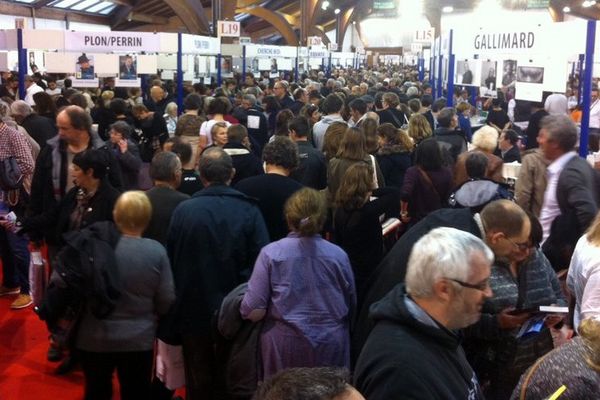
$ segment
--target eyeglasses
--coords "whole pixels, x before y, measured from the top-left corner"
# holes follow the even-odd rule
[[[456,279],[450,278],[445,278],[456,283],[463,287],[478,290],[483,292],[487,290],[488,287],[489,289],[489,278],[484,281],[478,284],[473,284],[461,281]]]
[[[524,251],[530,248],[531,246],[529,242],[519,243],[517,243],[505,236],[504,238],[508,241],[513,245],[519,249],[517,250]]]

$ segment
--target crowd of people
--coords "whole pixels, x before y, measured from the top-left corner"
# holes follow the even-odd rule
[[[495,98],[481,98],[460,89],[453,98],[434,98],[430,84],[419,81],[413,67],[386,67],[306,72],[298,82],[256,76],[227,79],[222,86],[186,85],[182,111],[173,101],[177,88],[153,76],[147,93],[115,87],[114,78],[106,78],[100,89],[73,89],[68,78],[37,74],[26,79],[27,97],[18,99],[14,76],[4,72],[0,92],[0,251],[3,270],[0,296],[14,296],[11,309],[27,309],[34,303],[50,334],[48,361],[60,362],[56,373],[64,374],[81,365],[85,378],[85,399],[111,399],[113,371],[117,371],[122,399],[171,399],[182,385],[188,399],[545,399],[562,389],[564,399],[590,399],[600,390],[600,303],[598,299],[600,228],[598,170],[576,154],[579,132],[567,96],[553,93],[542,104],[515,100],[513,87],[503,87]],[[29,273],[32,254],[43,248],[52,273],[41,299],[32,299]],[[502,173],[504,163],[521,162],[516,182],[509,185]],[[382,229],[391,221],[397,221],[389,232]]]

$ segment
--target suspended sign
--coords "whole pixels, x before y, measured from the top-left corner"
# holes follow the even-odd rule
[[[435,37],[435,30],[432,26],[431,28],[421,29],[414,31],[413,42],[425,43],[429,43],[433,41]]]
[[[411,43],[411,53],[418,53],[422,51],[423,47],[424,46],[420,43]]]
[[[286,57],[295,58],[297,54],[297,50],[296,47],[288,46],[261,45],[252,44],[248,44],[246,47],[246,57],[269,57],[273,58],[280,57]]]
[[[123,52],[160,52],[160,42],[159,35],[152,33],[122,32],[73,32],[65,31],[65,50],[69,51],[110,52],[116,51]]]
[[[309,57],[312,58],[327,58],[328,56],[328,51],[326,50],[311,50],[313,49],[309,50]]]
[[[307,45],[312,47],[315,46],[322,46],[322,38],[318,36],[309,36],[311,37],[307,37]]]
[[[218,38],[186,34],[182,34],[182,52],[188,54],[202,54],[207,55],[218,54],[220,51],[220,42]]]
[[[328,48],[331,51],[336,51],[338,50],[338,46],[337,43],[329,43]]]
[[[218,37],[239,37],[241,32],[240,22],[236,21],[218,21]]]

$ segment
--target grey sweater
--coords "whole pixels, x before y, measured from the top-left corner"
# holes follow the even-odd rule
[[[175,298],[173,279],[169,261],[164,247],[154,240],[122,236],[115,250],[122,291],[115,310],[106,318],[101,320],[95,318],[89,310],[85,310],[77,333],[76,348],[92,352],[112,352],[147,351],[152,349],[157,327],[157,316],[166,313]]]

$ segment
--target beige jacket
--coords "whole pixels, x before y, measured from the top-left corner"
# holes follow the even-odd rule
[[[544,157],[540,148],[527,151],[522,158],[522,162],[515,188],[515,200],[524,210],[532,213],[539,218],[541,209],[543,204],[544,194],[547,183],[546,169],[550,162]]]

